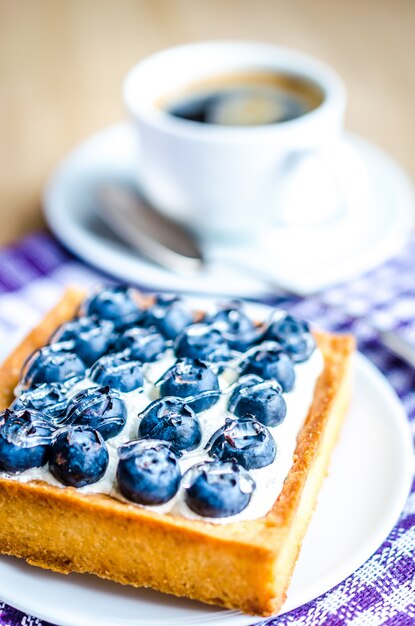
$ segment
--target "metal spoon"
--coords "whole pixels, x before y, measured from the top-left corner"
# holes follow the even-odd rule
[[[285,285],[273,280],[272,276],[249,264],[249,259],[245,262],[239,258],[234,260],[231,253],[216,253],[208,262],[194,235],[183,226],[161,214],[147,203],[131,186],[114,183],[101,185],[96,192],[95,212],[120,239],[127,243],[150,261],[174,273],[193,275],[200,273],[212,262],[234,267],[239,271],[265,285],[277,296],[286,297],[298,295]]]
[[[162,215],[146,203],[135,190],[128,186],[114,183],[102,185],[97,191],[95,209],[100,218],[124,241],[154,263],[173,272],[194,275],[202,272],[207,263],[202,251],[193,235],[178,223]],[[396,333],[375,327],[362,316],[354,316],[355,319],[361,319],[376,332],[381,342],[395,354],[415,368],[415,348]],[[232,264],[232,259],[227,257],[226,263],[235,265],[241,271],[253,277],[272,288],[274,294],[285,297],[295,295],[291,290],[273,282],[268,275],[264,275],[257,269],[236,261]],[[333,308],[340,308],[336,304]]]
[[[104,184],[97,189],[95,211],[111,230],[132,247],[149,260],[162,267],[178,273],[193,274],[201,271],[205,264],[203,254],[194,237],[183,227],[176,222],[167,218],[152,208],[131,188],[125,185],[117,184]]]

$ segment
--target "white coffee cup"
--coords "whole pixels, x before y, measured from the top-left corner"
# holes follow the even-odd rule
[[[129,72],[124,83],[124,99],[138,133],[140,153],[137,159],[137,176],[143,193],[153,205],[168,216],[185,224],[202,238],[247,236],[274,220],[283,224],[304,224],[326,219],[339,211],[339,178],[335,163],[338,146],[342,139],[346,96],[343,84],[334,71],[322,62],[298,51],[263,43],[228,41],[189,44],[162,51],[142,61]],[[165,96],[183,89],[195,82],[231,73],[257,70],[285,73],[304,78],[316,84],[323,93],[321,104],[301,116],[289,121],[267,125],[239,127],[197,123],[175,117],[162,109],[157,103]]]

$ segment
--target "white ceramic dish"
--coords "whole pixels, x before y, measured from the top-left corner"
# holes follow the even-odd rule
[[[412,188],[406,176],[394,162],[377,148],[365,141],[349,135],[344,145],[345,161],[350,163],[350,151],[357,153],[356,176],[349,171],[350,184],[343,184],[345,210],[338,218],[304,226],[274,226],[248,247],[216,245],[204,250],[211,261],[203,275],[181,276],[160,268],[148,262],[116,238],[95,215],[93,208],[95,190],[100,181],[116,180],[133,184],[136,177],[135,167],[137,146],[128,123],[119,123],[86,140],[65,159],[51,177],[44,195],[44,210],[50,228],[69,249],[94,266],[123,280],[153,289],[252,297],[266,294],[273,289],[244,272],[243,265],[248,264],[269,277],[271,281],[300,294],[310,294],[342,281],[348,280],[374,267],[399,251],[411,233],[415,215]],[[361,168],[365,169],[368,184],[365,189],[355,186]],[[229,258],[243,266],[239,271],[228,263]]]
[[[329,475],[324,484],[315,513],[307,533],[283,611],[288,611],[305,603],[335,586],[367,560],[387,536],[398,518],[408,495],[413,475],[413,461],[412,440],[406,416],[398,399],[383,375],[359,353],[355,365],[355,393],[340,439],[333,456]],[[64,576],[32,567],[18,559],[10,557],[0,557],[0,598],[15,607],[61,626],[166,626],[173,624],[184,626],[210,626],[226,624],[230,626],[248,626],[262,620],[147,590],[140,590],[119,585],[90,576],[72,575]]]

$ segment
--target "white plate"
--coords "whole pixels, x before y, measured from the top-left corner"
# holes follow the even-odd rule
[[[212,246],[204,250],[208,258],[220,257],[220,262],[211,262],[205,273],[195,276],[180,276],[151,264],[117,239],[93,213],[94,191],[101,180],[118,180],[134,184],[136,176],[137,146],[128,123],[121,123],[91,137],[83,143],[66,158],[51,177],[44,196],[45,215],[51,229],[68,248],[91,264],[127,282],[148,286],[152,289],[243,296],[264,295],[271,288],[253,279],[245,271],[233,269],[228,259],[256,267],[257,271],[270,275],[271,281],[300,294],[308,294],[349,279],[376,266],[399,251],[407,239],[413,226],[415,211],[412,188],[406,176],[394,162],[377,148],[365,141],[348,135],[338,155],[343,167],[345,178],[342,185],[346,210],[338,218],[303,227],[273,226],[249,247]]]
[[[350,409],[314,514],[307,533],[283,611],[291,610],[325,592],[340,582],[368,559],[390,532],[403,507],[411,486],[413,467],[412,440],[406,416],[400,403],[387,381],[370,362],[358,353],[355,365],[355,392]],[[62,626],[166,626],[173,624],[184,626],[210,626],[226,624],[230,626],[246,626],[262,620],[151,591],[134,589],[85,575],[64,576],[32,567],[13,557],[0,557],[0,597],[12,606]]]

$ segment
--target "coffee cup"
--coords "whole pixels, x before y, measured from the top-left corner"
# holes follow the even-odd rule
[[[127,74],[123,90],[125,103],[130,114],[138,140],[138,150],[136,168],[138,182],[144,196],[161,212],[189,227],[198,236],[204,239],[246,237],[271,223],[304,225],[331,218],[340,212],[341,173],[336,163],[336,156],[342,143],[346,95],[342,81],[332,69],[322,62],[302,52],[264,43],[220,41],[189,44],[162,51],[140,62]],[[200,85],[211,85],[204,94],[218,91],[218,80],[228,94],[230,83],[235,87],[237,76],[251,76],[249,80],[258,83],[263,75],[275,82],[281,77],[317,96],[300,111],[291,111],[280,119],[268,115],[269,103],[261,104],[263,119],[238,118],[232,103],[224,110],[228,117],[201,121],[178,115],[172,105],[200,93]],[[301,98],[295,90],[289,96]],[[236,111],[242,106],[239,99]],[[339,160],[344,168],[344,159]]]

